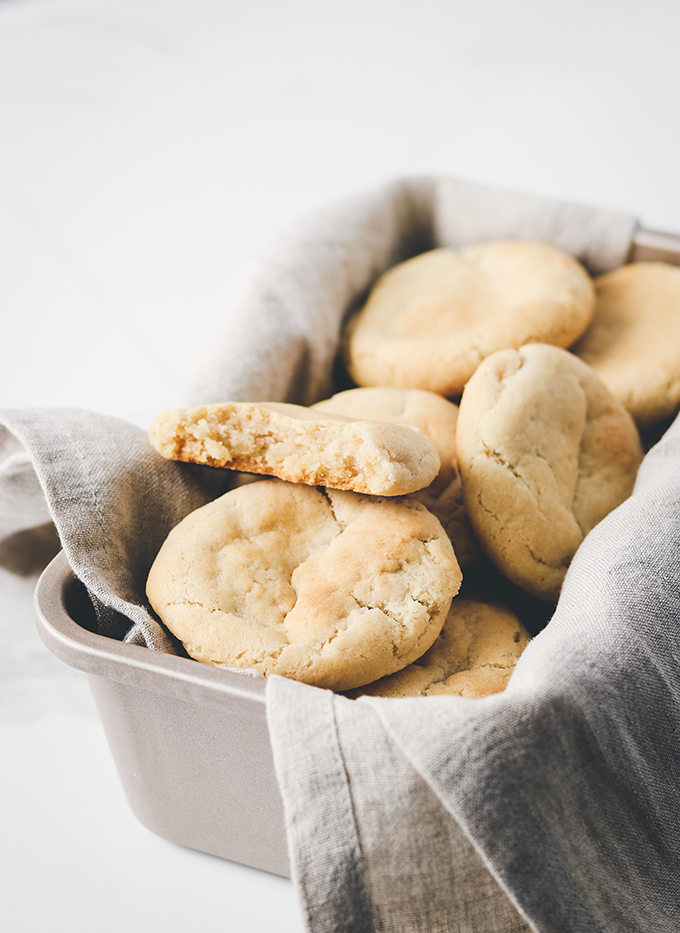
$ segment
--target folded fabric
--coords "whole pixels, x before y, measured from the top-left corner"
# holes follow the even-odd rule
[[[505,692],[479,701],[448,697],[350,700],[275,677],[268,682],[268,715],[298,879],[311,930],[510,931],[526,929],[501,903],[487,880],[480,893],[478,857],[532,928],[543,933],[611,931],[676,931],[680,920],[680,420],[647,456],[634,495],[589,534],[569,569],[555,616],[524,652]],[[461,848],[458,826],[479,855]],[[343,925],[350,902],[354,911],[351,924]]]
[[[246,269],[234,289],[222,333],[210,334],[187,391],[187,404],[201,404],[228,399],[253,401],[282,400],[308,405],[329,396],[342,319],[381,273],[399,261],[436,246],[458,247],[494,239],[535,240],[552,244],[578,258],[594,274],[622,265],[629,251],[636,223],[629,215],[520,194],[493,190],[447,178],[421,178],[396,181],[322,210],[288,231]]]
[[[377,931],[663,931],[677,930],[680,920],[680,813],[679,801],[680,657],[680,428],[677,423],[644,462],[634,496],[589,534],[570,569],[555,617],[527,649],[505,693],[477,701],[453,697],[355,701],[273,676],[267,683],[267,707],[274,755],[286,815],[292,869],[306,923],[313,933]],[[430,247],[509,237],[548,241],[580,258],[593,273],[624,263],[636,222],[626,215],[489,190],[448,179],[400,180],[321,212],[282,239],[250,268],[225,314],[225,334],[213,339],[187,392],[186,405],[222,400],[276,400],[310,403],[329,394],[342,319],[380,273],[403,258]],[[166,534],[185,514],[227,489],[228,475],[162,460],[152,449],[142,431],[121,421],[82,411],[0,411],[0,537],[27,546],[51,516],[74,572],[86,585],[97,610],[101,633],[172,652],[173,644],[150,611],[143,592],[147,572]]]
[[[193,468],[184,471],[178,464],[163,459],[151,448],[144,431],[125,422],[85,411],[64,409],[40,410],[0,411],[0,443],[12,453],[0,467],[0,496],[8,498],[11,493],[13,508],[6,516],[5,534],[16,532],[23,508],[25,515],[40,514],[38,503],[42,501],[47,516],[51,514],[72,570],[87,588],[96,610],[100,634],[144,645],[157,650],[174,652],[172,642],[148,609],[145,598],[145,581],[153,560],[167,534],[187,513],[213,499],[207,480],[203,483]],[[35,545],[30,535],[24,535],[18,543],[28,551]]]

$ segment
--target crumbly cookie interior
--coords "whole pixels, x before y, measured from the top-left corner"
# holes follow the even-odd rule
[[[356,491],[376,495],[402,495],[417,491],[432,482],[440,468],[440,459],[431,441],[418,430],[402,425],[352,420],[331,414],[321,414],[307,408],[279,403],[249,403],[227,402],[188,409],[170,409],[158,415],[151,428],[150,437],[153,446],[166,458],[274,476],[288,481]]]

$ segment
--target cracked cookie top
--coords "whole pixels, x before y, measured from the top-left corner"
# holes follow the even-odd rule
[[[356,691],[353,696],[363,695],[389,697],[426,696],[447,694],[473,698],[478,698],[500,692],[505,689],[519,657],[530,640],[529,634],[516,616],[503,605],[459,597],[454,599],[442,630],[430,649],[420,658],[404,669]]]
[[[154,420],[149,434],[152,445],[164,458],[278,477],[286,481],[350,490],[367,494],[391,496],[408,494],[431,484],[440,469],[440,459],[432,442],[416,428],[402,425],[350,419],[334,414],[317,412],[306,407],[282,403],[224,402],[187,409],[170,409],[160,413]]]
[[[345,365],[358,386],[390,386],[431,390],[446,396],[458,396],[480,362],[494,351],[536,341],[568,348],[588,326],[594,312],[594,289],[591,279],[579,262],[564,252],[546,244],[516,241],[500,241],[480,244],[459,250],[442,248],[426,252],[391,268],[378,280],[364,307],[349,321],[344,340]]]
[[[457,436],[458,460],[467,515],[484,550],[505,576],[538,598],[556,602],[569,563],[583,538],[597,523],[631,494],[642,455],[638,432],[630,415],[587,364],[571,353],[552,346],[533,344],[518,349],[498,351],[483,362],[466,386],[460,405]]]
[[[461,585],[461,574],[449,540],[437,519],[415,500],[374,497],[266,479],[234,490],[187,516],[168,536],[148,576],[147,594],[152,607],[193,658],[214,665],[280,675],[339,691],[361,686],[407,666],[430,647],[441,630],[452,600]]]

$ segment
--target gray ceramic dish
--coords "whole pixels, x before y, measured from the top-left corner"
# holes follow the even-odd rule
[[[192,661],[106,638],[91,631],[92,609],[83,587],[74,577],[62,551],[46,568],[36,588],[35,602],[39,633],[46,646],[66,664],[86,673],[126,796],[135,815],[148,829],[176,843],[282,875],[289,873],[282,805],[275,774],[265,712],[265,679],[218,669]]]

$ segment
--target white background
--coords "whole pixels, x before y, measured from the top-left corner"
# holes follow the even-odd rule
[[[573,0],[569,4],[532,0],[418,0],[0,0],[0,407],[73,406],[116,415],[146,428],[156,412],[179,402],[196,347],[221,323],[228,283],[251,255],[288,224],[317,206],[398,175],[432,173],[629,211],[649,227],[680,233],[679,171],[680,5],[672,0]],[[302,927],[290,881],[174,846],[143,829],[127,809],[84,679],[51,656],[34,633],[31,597],[34,582],[0,572],[0,928],[11,933],[146,933],[194,930],[301,931]]]

